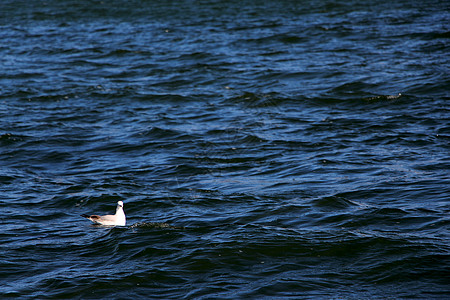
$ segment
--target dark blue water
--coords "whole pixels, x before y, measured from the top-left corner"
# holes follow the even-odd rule
[[[87,1],[4,1],[0,5],[0,298],[73,299],[216,299],[313,298],[336,299],[441,299],[450,298],[450,95],[449,48],[450,6],[448,1],[210,1]],[[92,226],[80,213],[113,213],[118,200],[124,200],[128,226],[111,228]]]

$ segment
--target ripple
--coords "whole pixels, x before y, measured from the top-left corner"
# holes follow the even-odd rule
[[[336,298],[448,298],[448,193],[448,92],[446,44],[448,13],[438,1],[398,3],[340,4],[318,1],[313,4],[287,2],[257,3],[202,1],[161,2],[93,3],[89,1],[49,2],[33,7],[7,0],[0,3],[0,12],[6,23],[1,27],[0,114],[0,185],[2,212],[2,250],[0,254],[0,297],[49,298]],[[107,211],[117,200],[124,201],[130,226],[121,228],[100,228],[87,224],[79,215],[88,210]]]

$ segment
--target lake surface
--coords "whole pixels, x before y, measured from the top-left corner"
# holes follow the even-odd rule
[[[4,0],[0,7],[0,298],[41,299],[278,299],[282,298],[367,299],[450,299],[450,94],[449,49],[450,5],[448,1],[233,1],[98,1],[76,0],[20,1]],[[118,200],[123,201],[127,219],[126,227],[98,227],[79,216],[86,213],[113,214]]]

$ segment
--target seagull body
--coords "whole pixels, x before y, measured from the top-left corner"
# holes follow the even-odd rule
[[[80,216],[87,218],[92,222],[97,225],[116,226],[125,226],[126,224],[126,217],[123,208],[123,203],[122,201],[118,201],[115,215],[105,215],[101,216],[97,215],[88,215],[84,214]]]

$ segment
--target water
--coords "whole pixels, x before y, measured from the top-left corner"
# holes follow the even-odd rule
[[[323,298],[328,299],[395,298],[450,299],[449,197],[450,193],[449,34],[449,4],[445,1],[219,1],[47,1],[2,1],[0,5],[0,237],[0,298],[74,299],[148,298],[153,299],[206,299]],[[128,222],[126,227],[106,228],[92,226],[80,213],[113,213],[118,200],[124,201]]]

